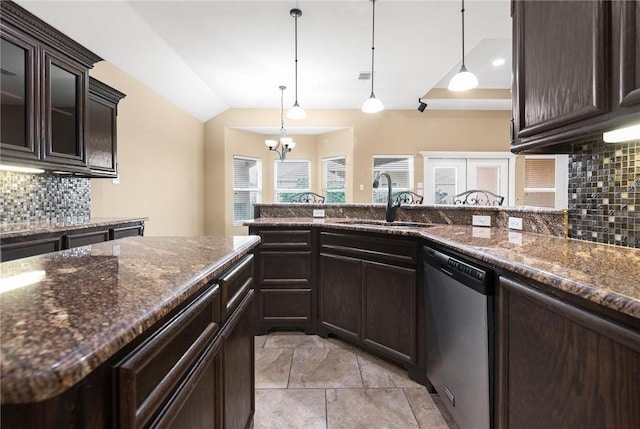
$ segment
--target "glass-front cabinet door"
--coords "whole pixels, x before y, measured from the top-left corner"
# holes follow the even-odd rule
[[[85,87],[86,72],[80,67],[59,58],[50,52],[44,52],[45,71],[44,76],[44,129],[45,135],[44,160],[48,162],[70,164],[85,165],[84,136],[84,121],[87,97]]]
[[[10,161],[23,160],[32,161],[38,159],[40,154],[39,138],[37,129],[38,117],[36,74],[37,64],[37,44],[25,36],[16,32],[9,27],[1,25],[0,72],[0,145],[2,153],[2,158]]]

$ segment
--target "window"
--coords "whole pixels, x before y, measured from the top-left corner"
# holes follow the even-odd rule
[[[284,161],[275,161],[274,169],[275,185],[275,202],[288,202],[291,196],[301,192],[306,192],[310,191],[310,160],[286,160]]]
[[[233,219],[234,225],[240,224],[243,220],[253,219],[253,204],[261,201],[262,179],[262,159],[234,156],[233,173],[234,177],[233,190],[233,209],[234,207]]]
[[[386,172],[391,176],[392,182],[393,192],[405,190],[412,190],[413,186],[414,164],[413,156],[409,155],[374,155],[373,160],[373,172],[372,183],[377,174],[381,172]],[[372,196],[373,203],[387,203],[388,186],[386,178],[381,178],[379,189],[373,189]]]
[[[325,194],[325,202],[330,203],[346,203],[346,157],[341,157],[327,158],[322,160],[323,166],[323,191]]]
[[[566,155],[548,156],[543,155],[539,156],[525,156],[524,177],[524,194],[523,203],[527,206],[533,206],[557,208],[566,208],[567,204],[566,181],[568,165],[568,158]]]

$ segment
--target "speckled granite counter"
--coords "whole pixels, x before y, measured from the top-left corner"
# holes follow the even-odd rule
[[[640,320],[640,250],[592,243],[573,239],[523,232],[518,232],[500,228],[481,228],[464,225],[437,225],[422,228],[390,229],[385,225],[356,225],[352,219],[272,218],[259,218],[244,225],[305,227],[314,226],[329,226],[340,229],[422,237],[454,249],[459,252],[587,300]]]
[[[148,221],[147,217],[135,217],[131,218],[121,217],[116,218],[93,218],[89,219],[47,222],[25,222],[4,224],[0,224],[0,239],[5,239],[19,237],[25,237],[34,235],[64,232],[72,230],[80,230],[98,227],[116,227],[120,225],[135,222]]]
[[[21,403],[43,400],[57,395],[76,383],[234,263],[259,243],[259,237],[197,237],[191,238],[133,237],[7,262],[0,264],[0,281],[1,293],[0,332],[2,340],[0,347],[0,379],[2,403]],[[20,282],[28,285],[16,288]]]

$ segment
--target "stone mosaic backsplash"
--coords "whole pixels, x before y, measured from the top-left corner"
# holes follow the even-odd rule
[[[608,144],[601,141],[585,144],[576,144],[572,149],[572,153],[569,158],[569,237],[595,242],[612,244],[622,246],[640,248],[640,217],[638,211],[640,207],[640,141],[616,144]]]
[[[90,179],[50,174],[31,174],[0,171],[0,223],[5,224],[18,222],[65,221],[89,220],[90,216],[91,183]]]

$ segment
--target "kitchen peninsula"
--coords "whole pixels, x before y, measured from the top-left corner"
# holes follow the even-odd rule
[[[1,349],[2,426],[16,428],[36,427],[45,428],[72,427],[76,428],[141,427],[150,423],[182,428],[203,427],[209,422],[223,423],[228,427],[244,427],[252,421],[254,412],[252,303],[253,299],[253,248],[260,242],[257,237],[129,237],[3,263],[0,278],[2,286]]]
[[[256,206],[256,219],[246,223],[250,232],[262,238],[257,254],[258,278],[255,294],[259,309],[258,329],[297,327],[323,336],[334,335],[406,368],[411,378],[432,387],[427,377],[427,325],[433,322],[426,296],[434,278],[425,275],[430,249],[445,253],[464,263],[443,264],[443,271],[451,277],[454,269],[467,269],[461,276],[469,275],[468,266],[479,266],[492,273],[490,286],[496,298],[488,304],[490,368],[492,427],[539,427],[542,421],[549,427],[590,427],[637,427],[640,423],[640,313],[640,254],[639,250],[566,238],[566,211],[505,207],[409,207],[399,212],[399,222],[385,222],[383,205],[309,205],[261,204]],[[472,215],[490,215],[492,228],[472,226]],[[523,231],[507,229],[509,216],[522,217]],[[326,218],[312,218],[314,210],[325,210]],[[465,315],[466,309],[461,307],[453,311]]]

